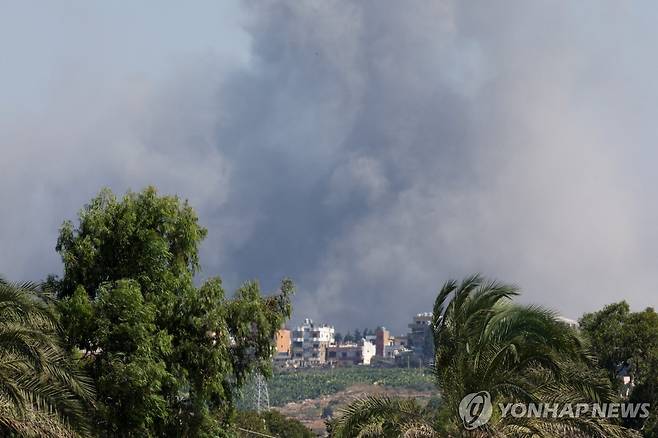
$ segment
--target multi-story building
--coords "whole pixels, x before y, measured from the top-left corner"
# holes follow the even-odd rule
[[[384,327],[378,327],[375,334],[376,338],[375,344],[376,346],[376,355],[380,357],[384,357],[386,348],[390,345],[390,334],[388,330]]]
[[[327,357],[326,359],[328,363],[340,366],[359,365],[369,365],[375,353],[376,349],[375,345],[363,338],[361,341],[355,344],[345,344],[329,346],[327,349]]]
[[[286,367],[290,365],[291,353],[291,348],[292,344],[291,339],[291,330],[284,328],[279,329],[275,336],[275,352],[273,358],[273,363],[278,367]]]
[[[283,329],[278,330],[275,337],[276,353],[279,354],[283,354],[290,355],[291,351],[291,343],[292,345],[291,336],[291,331],[285,328],[281,328]]]
[[[431,324],[433,315],[429,312],[416,314],[412,322],[408,326],[410,331],[407,337],[408,343],[407,347],[413,350],[413,354],[425,362],[430,362],[433,358],[433,345]]]
[[[304,323],[293,330],[292,335],[292,346],[291,350],[293,363],[298,366],[313,366],[325,363],[326,359],[326,348],[334,344],[334,335],[335,331],[333,326],[329,326],[325,324],[315,324],[312,320],[307,318]]]

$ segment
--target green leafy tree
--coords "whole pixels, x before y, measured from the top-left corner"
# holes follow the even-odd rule
[[[79,223],[77,229],[71,221],[66,221],[61,228],[56,248],[64,262],[64,276],[58,289],[60,296],[69,296],[81,285],[91,297],[95,298],[102,283],[126,279],[137,280],[145,295],[153,294],[165,306],[164,310],[171,310],[174,306],[177,287],[186,285],[199,268],[198,247],[207,233],[206,229],[200,226],[195,212],[189,204],[171,196],[159,196],[154,188],[150,187],[140,193],[129,192],[121,201],[108,189],[104,189],[83,208],[78,215]]]
[[[485,280],[476,274],[460,282],[448,281],[440,291],[434,306],[432,327],[435,351],[435,378],[442,395],[442,412],[431,416],[421,414],[420,409],[411,402],[375,397],[359,400],[345,408],[331,423],[332,435],[337,437],[380,436],[384,437],[449,435],[454,436],[579,436],[602,437],[631,436],[632,432],[599,418],[582,417],[572,418],[521,418],[494,416],[489,423],[472,432],[464,430],[458,411],[459,402],[468,394],[488,390],[495,406],[499,403],[585,403],[614,401],[616,397],[607,380],[581,372],[592,367],[584,343],[576,331],[568,328],[558,321],[553,313],[540,307],[516,305],[510,300],[519,294],[515,287]],[[438,424],[431,419],[442,418]]]
[[[648,308],[641,312],[631,312],[628,304],[623,301],[618,303],[607,305],[601,311],[586,314],[582,316],[579,322],[581,330],[588,336],[594,351],[600,359],[600,365],[608,371],[610,378],[614,380],[617,368],[623,361],[632,361],[636,380],[640,382],[646,379],[655,367],[657,357],[656,352],[658,348],[658,315],[652,308]]]
[[[62,347],[58,333],[55,316],[47,304],[46,298],[35,284],[11,284],[0,278],[0,436],[50,437],[72,437],[85,435],[89,428],[86,413],[87,409],[93,402],[93,387],[90,380],[83,376]]]
[[[628,402],[639,403],[650,403],[654,409],[645,426],[643,419],[625,419],[623,424],[638,429],[642,429],[645,436],[658,436],[658,431],[652,418],[658,415],[658,362],[658,315],[651,307],[639,312],[631,312],[628,304],[624,301],[605,306],[602,310],[583,315],[579,321],[581,330],[590,340],[593,350],[600,359],[599,364],[606,372],[613,385],[617,387],[620,383],[617,374],[620,364],[628,363],[635,385]]]
[[[334,337],[335,341],[337,344],[341,344],[343,341],[343,337],[341,333],[340,332],[336,332]]]
[[[254,372],[270,375],[274,333],[290,315],[290,298],[293,292],[293,282],[284,279],[278,294],[263,297],[256,282],[245,282],[232,297],[227,297],[219,278],[210,279],[197,289],[192,280],[199,267],[198,248],[207,231],[199,225],[194,209],[176,197],[158,195],[155,189],[149,188],[139,193],[129,193],[120,200],[108,190],[104,190],[81,210],[77,227],[68,221],[62,227],[57,246],[64,263],[64,278],[51,281],[61,299],[59,307],[69,347],[85,351],[86,365],[96,384],[99,401],[98,417],[99,433],[111,436],[216,436],[229,430],[234,417],[234,400],[245,379]]]
[[[356,329],[354,332],[354,336],[353,334],[354,340],[355,342],[359,342],[363,337],[363,334],[358,330],[360,329]]]
[[[260,413],[252,411],[241,411],[237,413],[236,428],[238,437],[250,438],[261,434],[269,436],[292,438],[312,438],[316,435],[309,429],[296,419],[288,418],[277,411],[273,410]]]
[[[268,435],[269,433],[265,420],[257,411],[239,411],[236,416],[235,425],[236,435],[241,438],[250,438],[257,435],[256,434]]]
[[[270,410],[261,414],[264,419],[268,429],[271,434],[278,437],[295,438],[311,438],[316,437],[314,433],[298,420],[287,417],[275,410]]]
[[[170,336],[155,325],[156,307],[145,302],[138,284],[133,280],[120,280],[115,282],[101,284],[96,301],[92,303],[83,288],[79,287],[72,298],[63,302],[61,307],[65,309],[71,323],[69,331],[77,338],[82,337],[75,325],[79,324],[87,330],[88,338],[79,345],[86,347],[87,368],[97,385],[99,397],[99,417],[96,422],[103,433],[116,436],[148,436],[149,432],[165,413],[167,404],[163,392],[163,385],[174,377],[168,372],[164,357],[172,351]],[[82,318],[78,319],[72,310],[81,311]]]

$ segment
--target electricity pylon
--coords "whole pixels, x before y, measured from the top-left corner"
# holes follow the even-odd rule
[[[269,393],[267,384],[263,375],[259,373],[257,373],[254,378],[254,392],[253,396],[254,406],[255,410],[260,413],[265,410],[270,410]]]

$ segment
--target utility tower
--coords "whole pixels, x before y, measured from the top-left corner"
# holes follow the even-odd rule
[[[267,384],[263,375],[258,372],[254,377],[254,388],[253,401],[255,410],[260,413],[265,410],[270,410],[269,393]]]

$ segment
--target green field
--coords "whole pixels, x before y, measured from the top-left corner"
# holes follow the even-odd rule
[[[411,389],[420,391],[435,389],[430,371],[414,369],[392,368],[352,367],[348,368],[318,369],[290,370],[275,372],[274,376],[268,380],[270,402],[271,406],[281,406],[289,402],[315,398],[335,393],[359,383],[383,385],[387,387]]]

